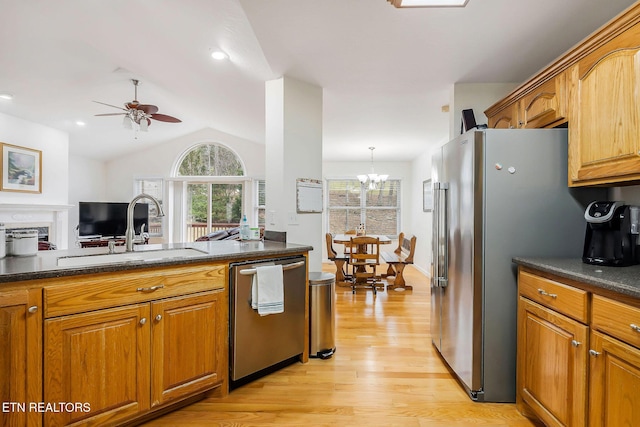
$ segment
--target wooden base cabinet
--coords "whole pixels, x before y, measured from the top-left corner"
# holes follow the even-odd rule
[[[151,373],[152,406],[157,406],[204,389],[209,388],[222,381],[224,365],[226,360],[226,346],[224,340],[226,336],[225,311],[222,307],[224,303],[221,297],[222,292],[218,291],[184,297],[174,298],[155,302],[151,305],[153,324],[151,341],[153,361]]]
[[[151,362],[149,308],[147,303],[117,308],[109,309],[45,320],[44,402],[68,402],[85,405],[78,410],[70,410],[45,412],[45,426],[61,426],[81,422],[96,424],[112,424],[150,409],[149,379]]]
[[[591,335],[589,423],[590,427],[603,426],[640,426],[640,350],[599,332],[594,331]]]
[[[42,401],[42,358],[42,293],[41,289],[31,290],[24,290],[6,291],[0,292],[0,401],[3,406],[0,410],[0,426],[8,426],[17,427],[41,425],[42,414],[36,411],[30,410],[30,404],[36,404]]]
[[[517,406],[521,412],[526,413],[530,410],[548,426],[584,426],[586,414],[587,366],[587,351],[588,327],[578,322],[526,298],[520,297],[518,307]]]
[[[524,415],[540,419],[548,426],[580,426],[601,427],[640,426],[640,301],[625,297],[625,302],[578,288],[582,286],[589,290],[588,285],[571,281],[576,287],[547,278],[521,268],[518,277],[519,297],[518,310],[517,388],[517,408]]]
[[[45,413],[45,426],[115,424],[145,413],[149,410],[211,388],[223,380],[224,342],[226,328],[223,291],[217,290],[108,309],[47,319],[44,326],[45,342],[45,365],[44,402],[70,402],[78,406],[79,410]]]

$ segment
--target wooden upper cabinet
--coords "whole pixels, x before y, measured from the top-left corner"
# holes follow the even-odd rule
[[[565,121],[567,117],[568,94],[567,91],[567,73],[565,72],[546,82],[529,93],[520,101],[521,107],[521,117],[517,127],[526,128],[541,128],[555,126]]]
[[[568,72],[563,72],[537,86],[533,85],[525,87],[511,101],[506,100],[492,107],[485,112],[488,118],[488,127],[499,129],[554,127],[567,121],[568,95]]]
[[[572,67],[571,103],[573,107],[570,116],[569,137],[570,141],[569,162],[569,175],[570,185],[606,184],[619,182],[640,180],[640,120],[638,106],[640,86],[640,25],[636,25],[629,30],[616,37]]]
[[[640,86],[640,25],[636,25],[633,29],[615,38],[606,45],[572,67],[571,110],[569,130],[570,149],[569,154],[569,175],[570,185],[606,184],[624,181],[640,180],[640,120],[638,106]]]
[[[0,401],[7,404],[11,403],[23,405],[23,407],[9,407],[7,411],[0,411],[0,425],[17,427],[41,425],[42,414],[29,408],[28,404],[42,402],[42,361],[41,357],[42,347],[42,292],[39,288],[35,290],[21,290],[0,292]]]
[[[496,113],[494,115],[488,116],[488,127],[498,129],[510,129],[518,127],[519,113],[519,104],[521,103],[517,102],[510,105]]]

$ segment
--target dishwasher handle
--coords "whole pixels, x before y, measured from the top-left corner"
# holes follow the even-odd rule
[[[282,266],[283,271],[291,270],[305,265],[305,261],[300,261],[295,263],[287,264]],[[239,274],[242,275],[248,276],[256,274],[256,268],[253,268],[249,269],[245,269],[240,271]]]

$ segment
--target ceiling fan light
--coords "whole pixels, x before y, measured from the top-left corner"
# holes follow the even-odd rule
[[[357,175],[358,180],[363,184],[367,183],[368,177],[367,175]]]
[[[139,126],[140,124],[140,131],[144,132],[148,132],[149,120],[145,118],[142,118],[140,121]]]
[[[133,129],[133,124],[131,118],[130,119],[129,115],[125,115],[124,119],[123,120],[123,127],[126,129]]]

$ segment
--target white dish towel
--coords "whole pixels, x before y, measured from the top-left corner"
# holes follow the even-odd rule
[[[284,296],[283,271],[281,265],[266,266],[256,267],[256,273],[253,277],[252,286],[252,308],[257,310],[261,316],[280,313],[284,312]]]

